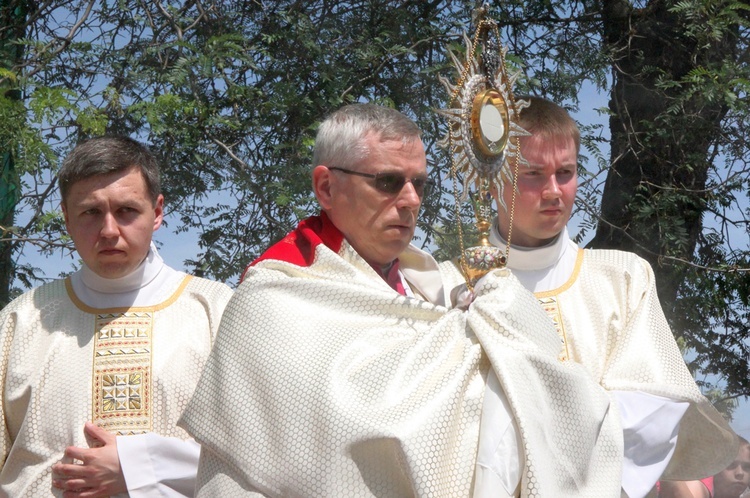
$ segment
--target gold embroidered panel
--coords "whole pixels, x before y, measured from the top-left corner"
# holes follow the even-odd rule
[[[96,425],[118,435],[141,434],[152,430],[152,358],[153,312],[125,312],[117,313],[97,314],[96,322],[93,367],[92,420]]]
[[[539,301],[542,307],[552,320],[563,344],[563,349],[558,357],[559,361],[566,361],[570,359],[568,348],[568,342],[566,336],[564,324],[559,304],[555,296],[539,298]]]

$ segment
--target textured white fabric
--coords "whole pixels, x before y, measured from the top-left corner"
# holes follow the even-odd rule
[[[83,431],[84,422],[92,420],[94,398],[99,395],[94,386],[94,347],[97,323],[109,318],[123,316],[148,317],[153,326],[150,339],[151,355],[148,383],[144,389],[144,400],[149,406],[150,426],[145,429],[165,436],[187,439],[187,434],[176,426],[176,422],[192,393],[212,343],[223,309],[232,294],[226,285],[184,275],[175,284],[149,293],[163,298],[149,306],[96,309],[86,305],[75,295],[69,280],[58,280],[29,291],[12,302],[0,314],[0,384],[3,389],[0,441],[0,495],[22,497],[60,496],[61,492],[51,489],[51,466],[60,460],[66,446],[87,446]],[[115,293],[108,302],[118,303]],[[159,282],[158,274],[151,282]]]
[[[477,455],[474,498],[489,498],[501,496],[515,496],[520,481],[523,458],[523,453],[519,439],[519,431],[512,417],[512,411],[493,369],[487,375],[487,392],[484,397]],[[494,427],[492,431],[481,429],[489,426]]]
[[[409,288],[412,293],[411,297],[415,296],[434,304],[444,306],[450,301],[449,297],[445,295],[445,290],[442,284],[442,275],[436,261],[427,253],[411,245],[410,245],[399,255],[400,265],[400,273],[404,276],[405,286]]]
[[[337,255],[321,244],[316,249],[314,263],[307,268],[269,259],[250,269],[227,307],[216,342],[196,392],[179,423],[202,444],[198,496],[243,496],[260,492],[269,496],[391,496],[458,497],[471,495],[481,407],[489,358],[519,425],[524,455],[521,496],[598,497],[619,495],[622,443],[615,407],[582,366],[558,363],[559,339],[532,296],[506,271],[488,275],[477,287],[477,296],[467,313],[398,295],[345,242]]]
[[[117,448],[120,462],[128,462],[128,466],[121,466],[128,488],[129,498],[149,498],[154,497],[173,498],[192,497],[194,493],[196,475],[200,453],[200,446],[193,439],[185,440],[162,436],[152,433],[129,436],[117,436]]]
[[[630,498],[645,497],[652,489],[661,476],[675,449],[678,430],[678,423],[689,407],[688,402],[676,402],[672,400],[639,392],[630,392],[614,391],[612,394],[619,404],[624,435],[623,489]]]
[[[612,392],[619,404],[621,414],[627,413],[628,417],[621,420],[624,436],[625,457],[623,461],[623,489],[630,498],[642,498],[649,492],[666,468],[673,453],[674,445],[664,444],[665,437],[668,441],[678,429],[679,422],[684,414],[685,409],[661,410],[658,421],[654,420],[648,403],[639,402],[649,394],[630,392],[626,395],[618,396],[618,392]],[[575,272],[579,254],[579,247],[569,238],[567,228],[547,246],[530,248],[521,247],[512,245],[509,253],[509,266],[524,286],[533,292],[546,292],[563,287]],[[506,241],[500,236],[497,223],[494,223],[490,239],[493,244],[500,247],[506,247]],[[645,420],[651,429],[648,433],[650,438],[644,438],[642,432]],[[676,403],[677,407],[686,405],[662,398],[664,403]],[[649,464],[645,467],[643,460],[647,455]],[[490,431],[481,431],[482,435]]]
[[[545,248],[534,249],[510,247],[509,266],[527,288],[532,289],[557,326],[564,347],[563,360],[576,362],[585,366],[602,386],[609,391],[639,391],[690,404],[680,426],[677,448],[666,470],[665,477],[682,480],[710,475],[726,466],[736,445],[733,433],[721,416],[699,392],[685,365],[659,304],[651,268],[645,261],[633,254],[619,251],[590,250],[582,251],[564,233]],[[463,284],[463,279],[453,263],[447,262],[440,264],[452,286]],[[636,405],[630,407],[631,420],[647,419],[650,413],[646,410],[638,417],[634,415],[640,408]],[[494,245],[504,246],[495,225],[490,238]],[[679,414],[673,411],[673,425],[679,420]],[[673,431],[667,428],[667,436]]]

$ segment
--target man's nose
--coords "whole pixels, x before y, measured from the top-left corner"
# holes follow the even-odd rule
[[[119,235],[119,227],[117,221],[112,213],[105,213],[103,216],[102,224],[100,232],[100,235],[107,238],[114,237]]]
[[[561,196],[561,190],[559,184],[555,175],[551,175],[547,181],[544,187],[543,193],[544,197],[549,198],[555,198]]]
[[[398,201],[398,207],[402,207],[407,208],[414,209],[418,208],[421,204],[421,198],[418,194],[412,182],[407,181],[402,188],[399,194]]]

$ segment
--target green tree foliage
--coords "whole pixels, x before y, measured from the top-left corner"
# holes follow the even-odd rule
[[[168,209],[182,222],[176,229],[196,231],[202,251],[187,264],[197,273],[223,280],[236,278],[246,264],[308,214],[317,210],[310,194],[309,163],[317,122],[344,103],[371,100],[394,106],[425,123],[428,144],[440,135],[432,111],[444,98],[430,74],[440,68],[445,45],[455,38],[456,26],[440,17],[442,4],[419,2],[210,2],[183,2],[177,6],[153,2],[127,1],[115,2],[48,2],[38,11],[29,10],[25,37],[14,40],[26,53],[11,73],[25,97],[16,112],[27,117],[23,130],[33,142],[20,147],[18,165],[24,181],[24,195],[18,209],[31,214],[31,219],[13,229],[16,239],[4,241],[16,251],[71,249],[62,232],[53,175],[63,157],[80,139],[105,133],[125,133],[146,141],[161,158]],[[430,226],[442,212],[439,194],[427,207],[424,226]],[[18,135],[19,118],[0,124]],[[17,275],[22,267],[8,268]]]
[[[3,1],[0,5],[0,18],[5,20],[5,28],[0,33],[0,100],[0,119],[4,121],[15,121],[23,119],[23,105],[20,101],[20,95],[13,67],[22,61],[22,47],[13,42],[23,35],[25,14],[20,6],[6,5]],[[15,165],[15,151],[17,147],[18,138],[11,133],[0,132],[0,227],[13,227],[16,207],[20,193],[18,176]],[[13,272],[3,270],[0,274],[0,305],[8,301],[8,290],[14,277]],[[0,249],[0,265],[4,268],[11,268],[13,252],[11,244],[1,244]],[[11,238],[13,232],[4,228],[0,228],[3,238]]]
[[[457,79],[446,58],[446,48],[460,52],[476,1],[310,1],[188,0],[178,1],[2,0],[0,39],[16,48],[15,57],[4,51],[0,75],[0,153],[11,154],[20,192],[13,219],[3,220],[2,245],[20,262],[24,252],[72,250],[62,228],[54,175],[62,157],[81,139],[105,133],[125,133],[148,142],[162,160],[167,207],[180,221],[167,229],[195,233],[201,250],[187,264],[195,273],[222,280],[236,279],[245,265],[307,215],[318,210],[310,193],[309,164],[316,127],[323,117],[346,102],[375,101],[398,108],[417,120],[423,129],[436,184],[443,185],[449,161],[435,146],[447,126],[434,112],[448,101],[437,74]],[[696,373],[716,373],[730,397],[749,394],[748,191],[748,2],[725,0],[595,0],[548,2],[492,1],[491,12],[509,49],[509,61],[524,72],[517,93],[530,92],[567,104],[571,109],[592,110],[593,103],[578,100],[583,85],[609,94],[609,129],[584,125],[584,174],[579,196],[585,217],[584,231],[595,232],[591,246],[633,250],[652,262],[668,319],[687,348]],[[446,226],[454,224],[450,185],[428,199],[423,213],[420,243],[432,246],[438,236],[455,243]],[[2,272],[26,287],[40,275],[27,265],[3,263]]]
[[[646,258],[655,269],[659,295],[677,336],[685,339],[685,345],[696,353],[691,366],[726,377],[728,393],[750,393],[747,290],[750,285],[747,214],[748,168],[747,118],[748,114],[748,26],[750,3],[727,1],[707,1],[649,2],[641,6],[618,0],[602,2],[603,45],[613,63],[611,98],[610,103],[611,165],[603,192],[600,220],[592,244],[598,247],[632,250]],[[744,247],[732,245],[744,241]]]

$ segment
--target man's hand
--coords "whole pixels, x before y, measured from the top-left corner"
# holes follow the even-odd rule
[[[454,308],[459,309],[463,311],[467,310],[474,299],[476,297],[473,292],[469,290],[466,284],[462,284],[454,288],[451,292],[451,300]]]
[[[84,431],[90,448],[81,448],[73,446],[66,448],[63,461],[53,466],[53,486],[60,489],[64,490],[63,498],[95,498],[106,497],[128,491],[121,469],[117,449],[116,436],[96,426],[89,422],[85,422]]]

